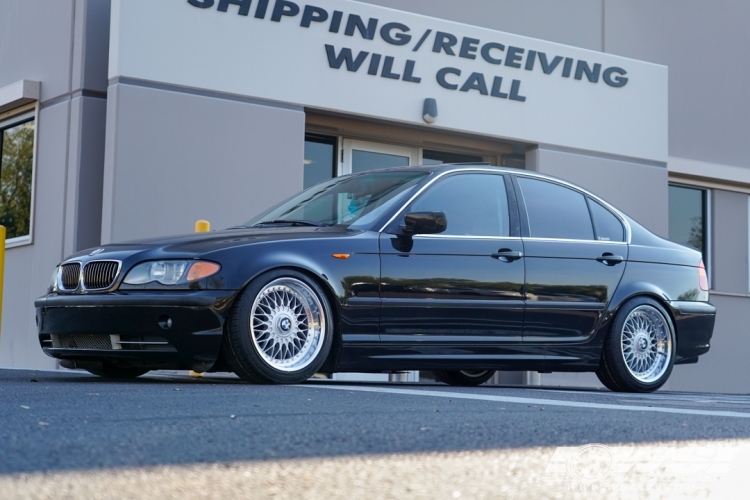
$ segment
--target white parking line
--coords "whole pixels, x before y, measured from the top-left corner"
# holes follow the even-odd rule
[[[423,390],[403,389],[379,387],[345,386],[338,386],[319,384],[297,385],[297,387],[362,392],[434,397],[456,399],[463,399],[498,402],[502,403],[583,408],[626,411],[649,412],[736,418],[750,418],[750,413],[726,411],[717,411],[690,409],[647,406],[609,404],[546,399],[513,397],[457,392]]]

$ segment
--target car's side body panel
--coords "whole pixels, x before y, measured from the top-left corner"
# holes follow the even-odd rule
[[[550,241],[527,239],[524,243],[526,250],[526,286],[527,302],[523,336],[524,342],[573,341],[585,341],[592,336],[620,282],[626,265],[625,261],[612,265],[596,261],[606,252],[627,259],[627,244],[603,242]]]
[[[521,342],[524,310],[524,263],[522,259],[506,262],[490,257],[501,248],[523,253],[523,244],[520,238],[466,238],[414,237],[408,249],[400,247],[396,235],[383,234],[381,241],[382,284],[381,289],[381,341],[385,343],[434,343],[463,344],[497,342]]]

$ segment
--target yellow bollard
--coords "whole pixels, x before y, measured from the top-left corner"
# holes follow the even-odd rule
[[[6,230],[4,226],[0,225],[0,333],[1,335],[2,317],[3,292],[4,274],[5,252]]]
[[[205,220],[198,220],[195,224],[195,233],[210,232],[210,222]],[[204,375],[203,373],[197,372],[190,370],[189,375],[193,377],[203,377]]]
[[[209,232],[210,230],[210,222],[205,220],[198,220],[195,224],[195,233]]]

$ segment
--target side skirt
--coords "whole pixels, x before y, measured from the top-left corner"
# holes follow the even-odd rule
[[[375,372],[405,370],[447,370],[486,369],[516,371],[592,372],[598,368],[601,351],[601,346],[573,345],[478,345],[447,345],[401,344],[397,345],[371,344],[343,345],[340,361],[336,371],[363,372]]]

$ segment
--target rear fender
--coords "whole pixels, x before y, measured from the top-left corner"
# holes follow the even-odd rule
[[[634,282],[627,282],[624,276],[615,293],[610,301],[597,330],[589,343],[593,346],[603,347],[604,341],[612,326],[614,319],[621,308],[629,299],[639,296],[651,297],[661,304],[671,314],[668,304],[668,296],[665,291],[652,283],[640,281]]]

